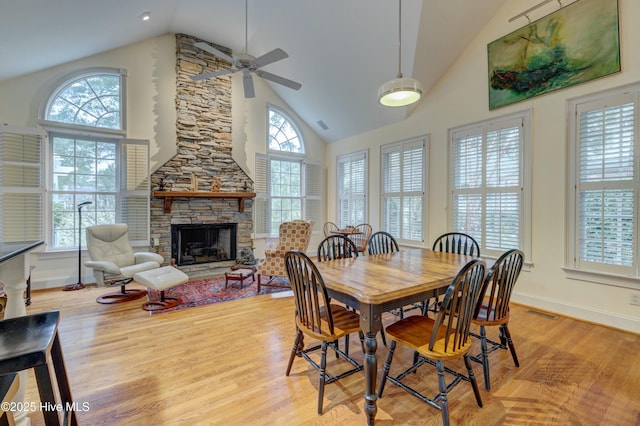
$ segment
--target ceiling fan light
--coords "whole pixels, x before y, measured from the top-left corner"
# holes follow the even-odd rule
[[[420,82],[413,78],[408,78],[400,77],[387,82],[381,85],[378,91],[378,100],[381,105],[389,107],[400,107],[410,105],[420,100],[422,93],[422,86]]]

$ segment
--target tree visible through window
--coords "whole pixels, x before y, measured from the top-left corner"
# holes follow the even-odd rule
[[[49,247],[55,250],[71,249],[84,244],[84,231],[78,232],[79,219],[78,204],[88,201],[92,202],[82,210],[82,228],[95,224],[126,223],[129,227],[129,235],[133,244],[148,244],[149,186],[149,149],[147,141],[133,141],[120,138],[125,134],[124,117],[125,116],[124,75],[120,70],[101,70],[77,75],[62,83],[52,93],[44,111],[45,124],[52,127],[49,132],[50,154],[50,185],[49,189],[50,221]]]
[[[316,227],[321,221],[321,191],[320,187],[321,171],[319,163],[305,160],[305,150],[301,135],[294,123],[282,110],[270,105],[268,109],[268,138],[267,143],[268,155],[256,153],[256,179],[255,186],[257,195],[254,203],[256,236],[277,236],[280,223],[298,219],[313,220]]]

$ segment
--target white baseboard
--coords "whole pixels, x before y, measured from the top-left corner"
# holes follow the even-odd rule
[[[640,334],[640,319],[612,312],[600,310],[585,306],[572,304],[552,299],[544,298],[527,294],[513,292],[511,299],[513,302],[555,313],[561,315],[586,321],[638,334]]]

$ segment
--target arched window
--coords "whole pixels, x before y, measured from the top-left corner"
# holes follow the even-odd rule
[[[108,70],[101,70],[73,77],[58,86],[47,103],[44,119],[47,121],[99,128],[122,130],[126,129],[122,120],[124,109],[124,77],[119,70],[112,71]]]
[[[301,154],[305,153],[303,143],[299,132],[292,120],[288,118],[284,112],[270,105],[268,110],[269,126],[268,149],[271,151],[277,151]]]
[[[41,123],[47,131],[50,149],[47,173],[49,177],[47,196],[48,227],[46,240],[51,250],[69,250],[84,244],[85,227],[96,224],[125,223],[129,225],[129,235],[134,245],[147,245],[149,236],[148,214],[149,208],[149,142],[123,139],[126,135],[125,83],[127,74],[121,69],[89,69],[69,76],[55,85],[41,111]],[[78,205],[89,202],[82,211],[81,217]]]
[[[319,162],[305,160],[305,149],[301,134],[294,122],[283,110],[268,104],[267,135],[267,155],[256,153],[256,188],[257,196],[254,203],[256,236],[277,236],[279,225],[283,222],[299,219],[314,220],[314,229],[321,224],[321,168]]]

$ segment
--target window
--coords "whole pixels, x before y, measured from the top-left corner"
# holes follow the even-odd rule
[[[567,263],[572,269],[639,278],[640,274],[638,258],[638,226],[639,204],[637,198],[640,182],[637,165],[640,93],[640,84],[605,93],[584,97],[569,102],[570,120],[570,186],[572,194],[568,220],[571,230]]]
[[[254,203],[256,237],[278,236],[279,225],[283,222],[299,219],[314,220],[314,229],[321,225],[322,212],[321,203],[321,168],[319,163],[306,160],[304,154],[304,145],[300,133],[291,119],[281,110],[269,104],[268,111],[267,147],[268,155],[257,153],[255,168],[256,180],[255,184],[256,196]]]
[[[368,151],[362,151],[360,152],[344,155],[337,158],[338,210],[338,221],[337,225],[341,228],[358,225],[367,222],[368,218],[367,211],[367,196],[368,186],[367,182],[368,170]]]
[[[382,213],[383,229],[393,235],[400,243],[409,244],[421,244],[424,240],[424,215],[427,210],[426,203],[427,198],[425,189],[427,172],[426,168],[427,148],[426,137],[418,139],[386,145],[381,148],[382,170],[383,175],[382,202]]]
[[[44,208],[44,133],[38,130],[4,125],[0,127],[0,232],[3,242],[13,242],[42,240],[44,236],[42,219]]]
[[[48,204],[50,213],[47,240],[49,249],[56,250],[72,249],[84,244],[84,232],[78,232],[78,228],[96,224],[127,223],[132,245],[147,245],[149,237],[149,142],[121,139],[126,134],[125,119],[125,74],[120,70],[99,69],[87,71],[70,77],[56,85],[41,114],[44,118],[41,123],[48,129],[50,150],[48,167],[49,185]],[[82,223],[80,224],[79,204],[87,201],[91,203],[82,210]]]
[[[455,129],[450,132],[450,207],[449,219],[450,231],[464,232],[474,237],[478,242],[484,255],[497,256],[510,249],[517,248],[530,254],[530,189],[529,144],[530,112],[523,112],[493,120]]]

